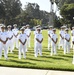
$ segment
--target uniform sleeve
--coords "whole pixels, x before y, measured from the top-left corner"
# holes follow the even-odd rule
[[[38,38],[38,35],[36,34],[35,38]]]
[[[72,41],[74,41],[74,35],[72,38]]]
[[[9,38],[9,35],[6,31],[5,36],[6,34],[6,38]]]
[[[26,39],[27,39],[27,35],[25,34]]]
[[[56,35],[57,40],[58,38],[58,36]]]
[[[19,38],[20,40],[21,35],[20,33]]]
[[[42,34],[42,38],[43,40],[43,36]]]
[[[53,38],[53,35],[51,35],[51,38]]]
[[[66,38],[66,34],[65,33],[64,38]]]
[[[30,28],[30,32],[31,34],[31,30]]]

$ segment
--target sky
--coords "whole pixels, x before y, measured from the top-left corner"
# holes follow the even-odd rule
[[[24,9],[27,2],[33,3],[37,3],[40,7],[40,10],[44,10],[48,12],[52,11],[51,10],[51,5],[50,0],[20,0],[22,4],[22,8]],[[54,13],[57,9],[57,7],[55,3],[54,6]],[[59,11],[58,11],[56,13],[59,17]]]
[[[44,10],[50,12],[50,4],[49,0],[20,0],[22,4],[22,8],[26,7],[23,5],[26,5],[26,2],[35,3],[36,3],[40,6],[40,10]]]

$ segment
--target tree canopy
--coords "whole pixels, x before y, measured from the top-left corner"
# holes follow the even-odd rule
[[[74,13],[74,3],[70,4],[64,4],[62,8],[61,9],[61,14],[64,19],[65,20],[67,21],[64,21],[68,24],[73,24],[74,19],[73,21]]]
[[[8,24],[8,23],[13,20],[15,17],[21,13],[21,4],[20,0],[0,0],[0,19],[3,19],[4,23]],[[9,21],[9,22],[8,22],[8,21]]]

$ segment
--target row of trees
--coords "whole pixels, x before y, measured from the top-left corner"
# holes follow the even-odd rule
[[[65,24],[69,27],[70,27],[74,26],[74,12],[73,14],[74,10],[74,0],[60,0],[58,5],[60,9],[60,13],[62,17],[63,18],[59,19],[61,24]]]
[[[0,0],[0,23],[3,23],[7,25],[9,24],[13,25],[12,24],[16,23],[20,26],[24,24],[25,24],[29,23],[31,26],[32,27],[39,24],[42,25],[40,24],[44,25],[42,24],[47,25],[48,25],[49,19],[49,15],[51,14],[45,11],[41,10],[40,11],[40,6],[36,3],[27,3],[24,8],[24,9],[21,8],[22,4],[21,4],[20,0]],[[55,22],[54,25],[55,27],[59,27],[64,24],[67,24],[68,26],[72,26],[74,22],[74,13],[73,15],[74,9],[74,0],[56,0],[58,7],[59,7],[62,18],[61,19],[57,17],[56,18],[54,22]]]
[[[3,23],[7,25],[9,24],[13,24],[16,23],[20,26],[24,24],[27,24],[28,23],[32,26],[39,24],[48,24],[49,18],[49,13],[45,11],[40,10],[40,6],[38,4],[34,3],[27,3],[25,7],[24,6],[24,11],[21,7],[22,5],[20,1],[21,0],[0,0],[0,23]]]
[[[0,0],[0,21],[6,24],[10,24],[14,22],[15,22],[15,20],[16,16],[20,14],[22,9],[21,10],[21,5],[22,5],[20,1],[21,0]]]

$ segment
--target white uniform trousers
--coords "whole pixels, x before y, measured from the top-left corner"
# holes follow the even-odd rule
[[[38,53],[39,53],[41,57],[42,55],[42,44],[36,43],[35,48],[35,57],[39,56],[38,55]],[[39,51],[40,52],[38,52],[38,51]]]
[[[29,48],[30,46],[30,37],[27,38],[27,44]]]
[[[18,43],[19,45],[18,41],[18,37],[16,38],[17,37],[13,37],[13,51],[15,47],[18,49]]]
[[[58,46],[54,43],[52,43],[51,53],[51,57],[54,53],[55,56],[57,54],[56,47]]]
[[[23,52],[23,58],[26,58],[26,45],[22,45],[20,42],[19,51],[19,59],[21,59],[21,55]]]
[[[13,42],[12,41],[14,40],[10,39],[12,40],[8,40],[7,43],[7,53],[9,53],[9,47],[10,49],[11,54],[13,50]]]
[[[26,53],[28,50],[27,40],[25,44],[26,48]]]
[[[2,56],[2,49],[4,49],[4,56],[6,60],[7,58],[7,48],[6,44],[1,43],[0,46],[0,59]]]
[[[35,49],[36,45],[36,40],[34,36],[34,53],[35,51],[36,47]]]
[[[64,54],[71,52],[70,51],[70,42],[65,41],[64,44]]]
[[[52,38],[48,37],[48,51],[50,49],[51,45],[51,39]]]
[[[71,37],[71,47],[73,50],[73,46],[72,39],[74,37]]]
[[[63,40],[60,36],[59,48],[59,50],[61,45],[64,50],[64,38]]]

